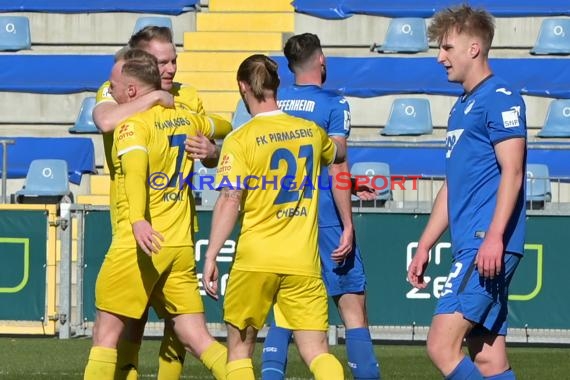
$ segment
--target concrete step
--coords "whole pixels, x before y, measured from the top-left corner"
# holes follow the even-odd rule
[[[281,51],[283,44],[283,34],[276,32],[186,32],[184,35],[184,51],[265,51],[274,52]]]
[[[200,91],[236,91],[238,88],[235,72],[198,72],[178,71],[175,80],[184,83],[190,84]]]
[[[90,195],[109,195],[110,185],[110,176],[103,174],[101,175],[90,175]]]
[[[236,108],[238,100],[240,99],[239,91],[201,91],[199,94],[203,102],[204,108],[209,112],[215,113],[222,112],[234,112]]]
[[[290,0],[270,0],[272,1],[264,0],[209,0],[209,11],[212,12],[228,11],[265,12],[293,12],[294,10]]]
[[[178,71],[206,71],[231,72],[235,74],[240,64],[248,57],[258,52],[202,52],[186,51],[178,54]]]
[[[205,12],[203,13],[198,13],[196,17],[196,30],[201,32],[208,31],[237,31],[272,32],[294,32],[294,13],[290,12],[276,13],[237,13]]]

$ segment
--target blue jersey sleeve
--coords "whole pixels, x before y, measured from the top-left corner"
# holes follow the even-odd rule
[[[347,100],[343,97],[338,97],[338,96],[331,100],[332,107],[331,109],[331,113],[329,121],[328,136],[341,136],[347,138],[349,137],[351,124],[350,108]]]
[[[524,101],[520,95],[511,90],[502,87],[496,89],[487,100],[489,107],[487,113],[487,118],[486,123],[491,142],[496,144],[504,140],[516,137],[526,137],[526,111]]]

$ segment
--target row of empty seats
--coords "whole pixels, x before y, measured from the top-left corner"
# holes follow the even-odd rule
[[[432,133],[433,129],[430,103],[428,99],[416,98],[396,98],[392,104],[386,125],[380,133],[385,136],[411,136],[428,135]],[[537,133],[537,137],[552,138],[570,137],[570,99],[556,99],[551,101],[543,128]],[[235,129],[250,119],[249,115],[242,100],[239,100],[232,122]]]
[[[12,51],[27,50],[31,49],[32,42],[32,38],[30,30],[30,25],[28,17],[24,16],[0,16],[0,51]],[[173,28],[171,19],[169,17],[151,16],[142,16],[137,19],[133,30],[133,34],[148,25],[152,25],[168,27],[172,30]]]
[[[390,20],[384,41],[380,46],[375,43],[371,46],[371,51],[376,51],[380,53],[415,53],[428,51],[429,47],[427,33],[426,21],[422,18],[394,18]],[[543,20],[534,46],[529,52],[534,55],[566,55],[570,54],[570,19],[558,18],[551,18]]]

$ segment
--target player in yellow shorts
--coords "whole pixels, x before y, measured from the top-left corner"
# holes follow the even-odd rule
[[[169,107],[177,106],[204,115],[203,105],[196,91],[193,87],[174,82],[173,79],[176,73],[176,53],[171,31],[168,27],[147,26],[132,36],[126,48],[120,50],[115,57],[115,61],[120,61],[129,48],[140,48],[155,56],[159,63],[159,69],[161,76],[161,89],[155,90],[126,103],[118,104],[109,92],[110,82],[106,81],[98,90],[93,116],[96,125],[103,133],[103,139],[105,155],[110,172],[111,184],[114,180],[115,175],[111,157],[111,152],[113,144],[113,132],[115,128],[121,121],[137,112],[142,112],[157,104]],[[139,322],[129,323],[119,346],[119,367],[123,369],[117,377],[127,379],[137,379],[138,354],[147,317],[146,312]],[[186,349],[177,340],[171,326],[166,325],[160,350],[158,380],[168,380],[180,378]],[[215,145],[210,143],[206,137],[200,135],[190,137],[189,144],[193,158],[202,160],[205,166],[211,167],[216,165],[219,153]],[[110,204],[114,203],[114,185],[110,187]],[[114,232],[115,220],[113,210],[111,208],[111,224]]]
[[[287,115],[277,108],[276,94],[279,83],[276,63],[264,55],[252,55],[240,65],[237,76],[240,93],[253,119],[229,135],[223,143],[216,181],[220,194],[213,211],[212,226],[203,275],[203,283],[208,294],[217,298],[218,271],[215,259],[237,220],[241,208],[243,218],[234,264],[231,270],[224,305],[224,317],[228,330],[228,363],[226,368],[228,380],[253,380],[254,376],[251,358],[258,330],[263,326],[270,307],[275,301],[279,325],[292,329],[302,358],[318,380],[344,380],[342,366],[335,357],[328,353],[326,331],[328,327],[327,296],[321,274],[317,243],[318,172],[321,166],[343,161],[346,153],[344,148],[329,138],[322,128],[310,121]]]
[[[193,161],[185,156],[184,144],[188,135],[195,136],[200,133],[210,138],[222,138],[231,131],[230,123],[219,118],[202,116],[179,108],[168,108],[157,105],[122,122],[114,132],[112,160],[115,177],[113,181],[115,200],[112,205],[115,222],[113,240],[100,272],[96,286],[97,317],[93,331],[93,343],[85,373],[85,379],[114,379],[117,361],[117,345],[125,325],[144,314],[149,302],[159,306],[159,313],[171,320],[177,337],[187,349],[202,360],[217,379],[225,378],[226,349],[212,338],[207,330],[195,270],[193,247],[193,218],[192,197],[189,185]],[[155,57],[139,49],[132,49],[125,54],[124,59],[114,65],[111,75],[111,94],[120,105],[160,88],[160,75]]]

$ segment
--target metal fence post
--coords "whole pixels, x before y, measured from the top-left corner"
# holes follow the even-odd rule
[[[71,335],[71,267],[72,259],[71,255],[72,245],[72,228],[70,208],[71,204],[65,203],[60,203],[60,212],[61,246],[60,265],[59,270],[60,274],[59,297],[59,308],[58,312],[59,320],[59,339],[69,339]]]
[[[16,142],[13,140],[1,139],[0,143],[2,146],[3,151],[2,158],[2,180],[1,187],[2,185],[1,203],[6,205],[7,201],[7,149],[7,145],[13,144]]]

